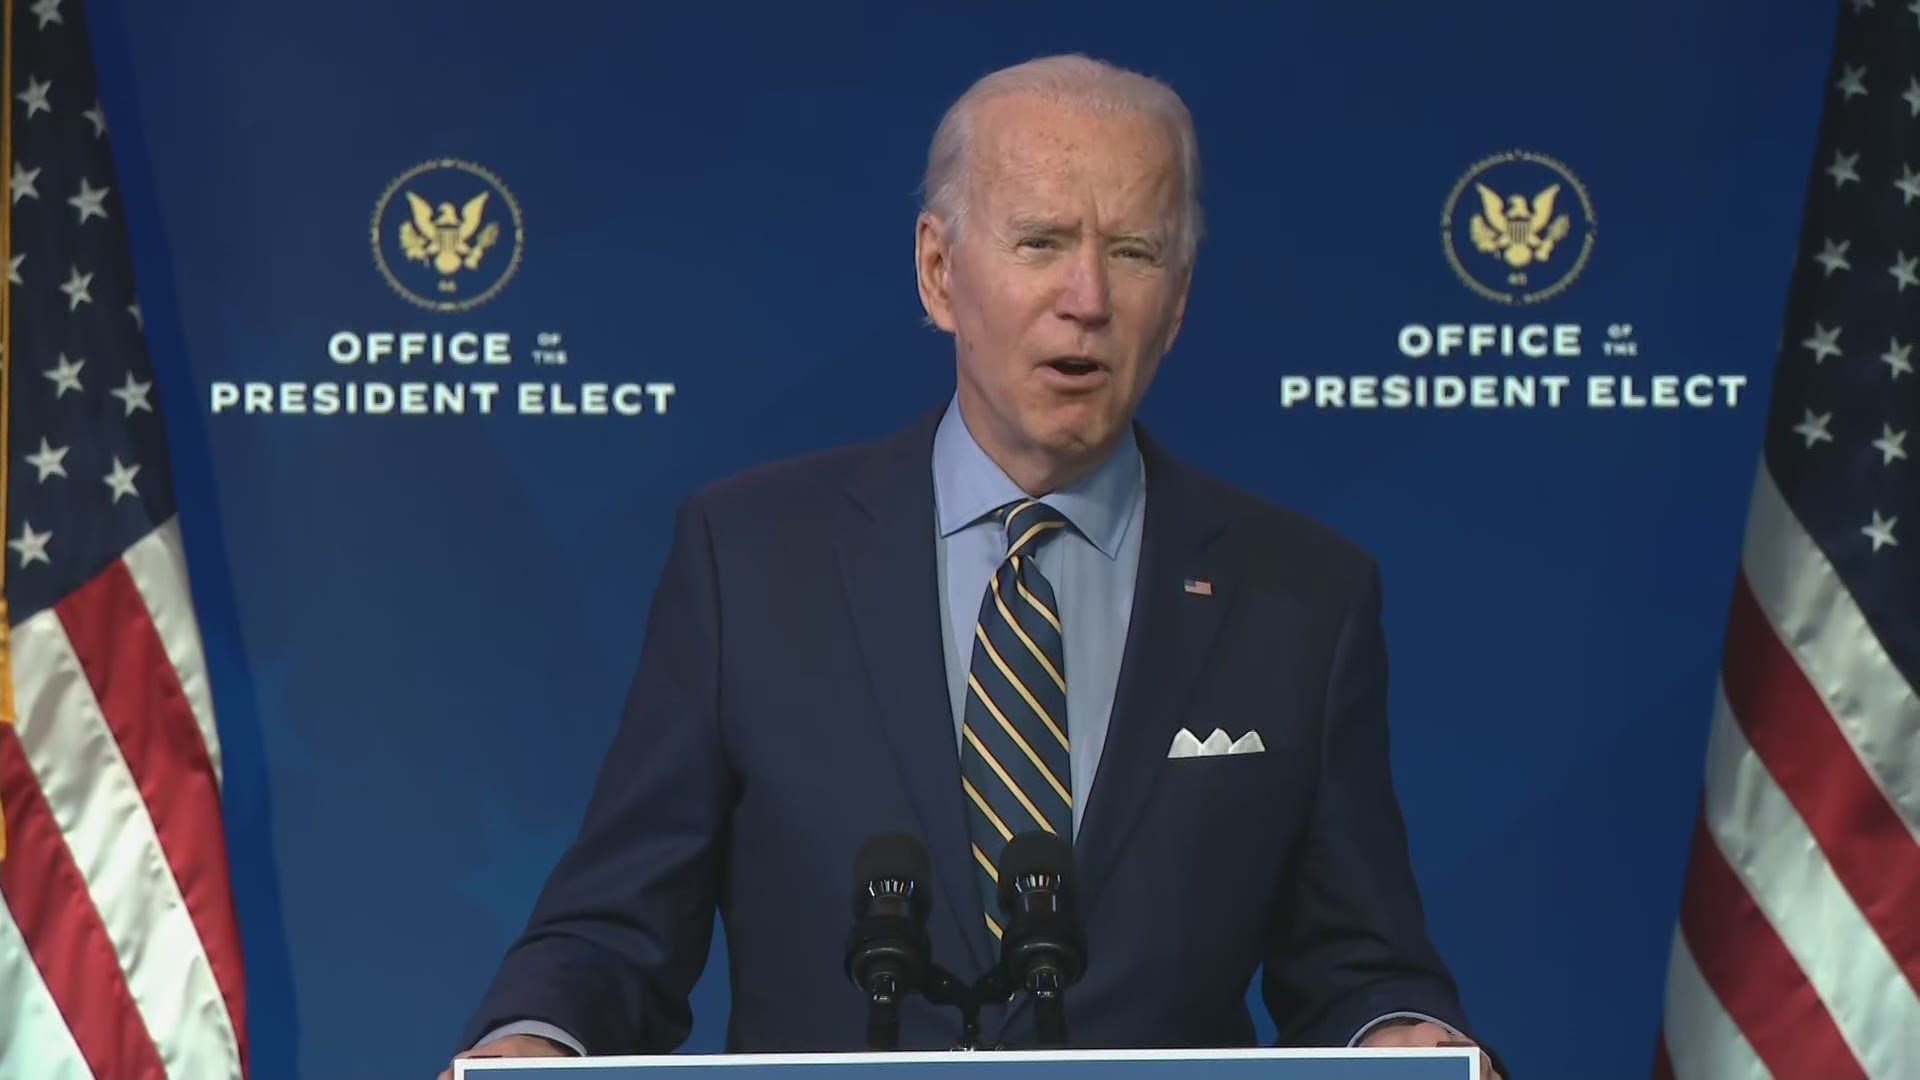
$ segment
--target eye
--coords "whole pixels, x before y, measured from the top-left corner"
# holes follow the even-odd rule
[[[1150,263],[1154,261],[1155,257],[1153,252],[1145,248],[1134,246],[1126,246],[1115,250],[1117,254],[1124,259]]]
[[[1056,249],[1057,241],[1050,237],[1042,236],[1029,236],[1019,240],[1017,246],[1022,249],[1039,251]]]

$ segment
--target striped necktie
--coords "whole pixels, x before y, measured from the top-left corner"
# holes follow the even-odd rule
[[[1071,839],[1072,807],[1064,654],[1060,620],[1053,590],[1032,560],[1036,548],[1068,524],[1060,512],[1038,501],[1024,500],[998,510],[1008,541],[1008,554],[996,570],[986,590],[974,632],[960,751],[961,769],[978,883],[984,899],[987,929],[997,943],[1000,936],[997,864],[1010,837],[1037,829]]]

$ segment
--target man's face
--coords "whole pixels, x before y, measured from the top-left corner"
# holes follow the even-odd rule
[[[937,220],[923,215],[916,244],[922,297],[936,325],[956,336],[960,404],[972,435],[1025,487],[1030,479],[1052,486],[1069,481],[1102,459],[1128,425],[1180,323],[1191,274],[1175,250],[1181,197],[1177,148],[1164,122],[1144,115],[1096,116],[1018,96],[987,101],[977,115],[967,214],[957,244]]]

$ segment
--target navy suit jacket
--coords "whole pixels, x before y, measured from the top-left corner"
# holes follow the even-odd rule
[[[875,832],[906,831],[926,843],[936,885],[930,929],[936,960],[969,982],[992,963],[970,856],[938,614],[931,448],[938,413],[888,441],[759,468],[706,489],[684,504],[648,621],[636,678],[577,839],[558,864],[475,1016],[463,1046],[503,1022],[537,1018],[573,1034],[594,1054],[668,1052],[690,1031],[689,993],[706,961],[716,908],[728,934],[732,1004],[727,1043],[736,1052],[860,1049],[866,1001],[841,972],[857,850]],[[1389,769],[1386,664],[1376,566],[1362,551],[1318,525],[1180,465],[1141,432],[1148,498],[1135,601],[1111,727],[1075,846],[1090,964],[1068,999],[1073,1043],[1084,1046],[1235,1046],[1255,1039],[1245,994],[1256,971],[1283,1044],[1343,1045],[1370,1019],[1406,1009],[1467,1029],[1451,980],[1427,938]],[[1181,728],[1260,733],[1266,753],[1168,760]],[[957,1015],[915,999],[902,1013],[903,1048],[951,1047]],[[1033,1039],[1030,1007],[984,1013],[984,1035],[1012,1047]],[[1211,596],[1186,590],[1188,578],[1211,582]]]

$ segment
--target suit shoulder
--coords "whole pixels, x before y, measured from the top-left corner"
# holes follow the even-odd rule
[[[763,537],[795,537],[795,531],[826,525],[845,501],[848,490],[879,467],[899,469],[916,456],[922,433],[914,429],[880,440],[817,451],[758,464],[699,488],[688,501],[719,534],[736,534],[744,530]],[[931,466],[927,467],[927,482],[931,484]]]
[[[777,521],[798,514],[818,513],[823,501],[840,491],[873,449],[869,446],[852,446],[831,449],[759,464],[703,486],[692,495],[690,502],[699,506],[712,521],[739,524]]]

